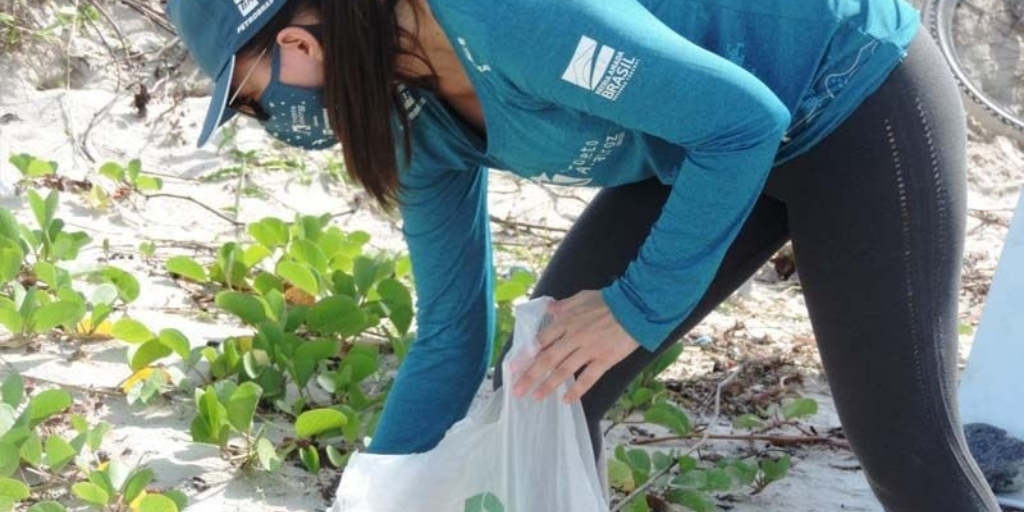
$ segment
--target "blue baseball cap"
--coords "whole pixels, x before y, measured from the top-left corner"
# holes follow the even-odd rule
[[[170,0],[166,7],[167,14],[192,57],[204,73],[214,79],[215,83],[209,108],[198,142],[199,147],[204,145],[217,128],[235,114],[227,105],[237,52],[270,21],[288,0]]]

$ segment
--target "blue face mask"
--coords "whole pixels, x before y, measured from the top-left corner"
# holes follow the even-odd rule
[[[293,147],[310,150],[321,150],[330,148],[337,144],[338,140],[330,126],[326,109],[323,104],[322,95],[322,88],[309,88],[284,84],[280,82],[280,74],[281,60],[279,47],[275,45],[272,54],[272,76],[269,84],[262,94],[259,101],[260,105],[269,116],[268,120],[261,123],[266,131],[275,138]]]

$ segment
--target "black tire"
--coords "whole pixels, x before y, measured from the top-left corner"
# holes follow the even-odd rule
[[[956,49],[954,29],[957,8],[963,0],[925,0],[922,9],[922,22],[935,40],[959,84],[964,97],[965,108],[970,115],[992,133],[1024,140],[1024,116],[986,94],[982,87],[971,79]],[[1018,29],[1024,34],[1024,24]]]

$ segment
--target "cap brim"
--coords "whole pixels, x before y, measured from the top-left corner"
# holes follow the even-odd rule
[[[213,90],[211,101],[201,133],[197,145],[200,147],[204,145],[213,134],[219,126],[231,118],[233,113],[226,108],[236,60],[234,55],[229,60],[224,69],[222,69],[217,78]]]

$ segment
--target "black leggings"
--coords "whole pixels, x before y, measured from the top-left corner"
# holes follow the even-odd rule
[[[825,370],[844,430],[876,496],[888,512],[992,512],[1000,510],[966,447],[956,404],[957,306],[965,217],[965,122],[956,83],[930,38],[922,32],[912,43],[907,57],[845,123],[809,152],[773,170],[759,201],[721,263],[713,282],[694,312],[653,353],[641,348],[607,372],[582,399],[595,452],[602,453],[601,420],[635,376],[661,352],[673,344],[757,271],[786,241],[792,239],[803,290]],[[670,187],[651,180],[601,191],[586,208],[560,245],[533,293],[563,299],[585,289],[601,289],[622,273],[637,254],[670,191]],[[502,383],[498,364],[494,387]]]

